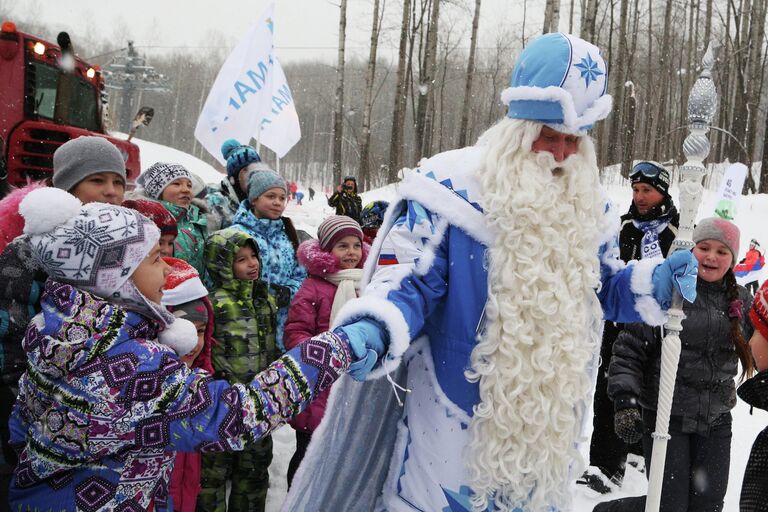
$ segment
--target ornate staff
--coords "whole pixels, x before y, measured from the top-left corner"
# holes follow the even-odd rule
[[[689,133],[683,144],[683,151],[687,160],[680,170],[680,223],[677,236],[672,245],[672,251],[693,249],[692,234],[702,195],[702,179],[707,172],[702,162],[710,153],[710,143],[707,135],[717,107],[718,98],[712,76],[717,46],[711,42],[703,59],[703,69],[693,86],[689,98],[687,114]],[[669,319],[665,325],[666,332],[662,345],[658,405],[648,489],[645,512],[659,511],[667,446],[670,437],[668,431],[675,384],[681,348],[680,333],[682,329],[681,323],[684,318],[682,296],[675,290],[669,312]]]

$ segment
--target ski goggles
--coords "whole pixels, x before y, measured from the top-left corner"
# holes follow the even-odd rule
[[[652,163],[648,162],[640,162],[634,166],[632,171],[630,175],[630,179],[634,181],[634,180],[642,175],[648,178],[654,179],[658,177],[662,171],[668,175],[666,170]]]

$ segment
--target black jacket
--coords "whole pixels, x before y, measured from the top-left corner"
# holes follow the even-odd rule
[[[632,207],[629,212],[621,217],[621,226],[619,238],[620,258],[625,262],[641,259],[641,243],[644,233],[634,225],[633,220],[647,220],[640,217]],[[661,214],[669,218],[670,221],[667,227],[659,234],[659,238],[662,254],[667,255],[676,236],[678,231],[679,219],[679,214],[674,206],[670,206],[666,213]]]
[[[360,196],[355,193],[348,193],[342,190],[342,192],[336,192],[327,200],[330,207],[335,207],[337,215],[344,215],[350,217],[359,223],[361,220],[360,216],[362,208],[362,201]]]
[[[738,360],[731,334],[730,320],[727,316],[728,302],[724,282],[710,283],[700,280],[697,284],[697,298],[693,304],[684,303],[685,318],[681,338],[682,347],[672,407],[672,417],[677,417],[684,433],[708,433],[710,425],[721,415],[730,411],[736,405],[736,391],[734,379],[738,371]],[[655,410],[657,406],[662,330],[642,324],[627,324],[614,344],[608,379],[608,394],[615,403],[616,410],[639,405],[647,409]],[[742,334],[748,340],[754,331],[747,317],[753,299],[744,287],[739,286],[739,297],[743,302]]]

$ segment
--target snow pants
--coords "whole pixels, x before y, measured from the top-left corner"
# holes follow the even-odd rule
[[[264,512],[269,481],[268,469],[272,459],[272,449],[273,445],[271,436],[267,436],[256,442],[247,444],[243,451],[235,452],[204,453],[202,460],[201,489],[197,503],[197,510],[208,512]],[[231,490],[227,507],[226,499],[226,482],[231,479]]]
[[[728,483],[732,432],[732,422],[731,413],[726,413],[711,428],[708,435],[681,433],[672,417],[669,430],[671,438],[668,443],[663,479],[660,512],[722,512]],[[592,512],[644,512],[646,496],[639,496],[615,500],[598,504]],[[651,467],[652,440],[651,434],[655,427],[655,411],[646,411],[642,412],[645,429],[643,444],[647,469]]]
[[[589,465],[598,467],[605,475],[616,483],[620,483],[624,476],[626,461],[628,453],[642,455],[642,446],[639,442],[631,445],[626,443],[616,435],[614,427],[614,405],[607,393],[607,376],[614,343],[621,329],[621,325],[610,322],[605,322],[600,357],[600,366],[598,371],[593,406],[593,431],[590,444]]]

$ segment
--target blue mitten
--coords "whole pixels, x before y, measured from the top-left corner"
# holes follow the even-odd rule
[[[678,250],[667,257],[664,262],[655,268],[652,275],[653,295],[656,301],[661,305],[662,309],[667,310],[670,306],[672,301],[673,285],[687,302],[693,303],[696,298],[696,279],[698,271],[698,262],[691,251]]]
[[[347,341],[356,360],[347,371],[354,380],[363,381],[375,365],[379,357],[385,352],[385,333],[382,327],[373,320],[363,319],[354,323],[337,328],[333,331]]]

